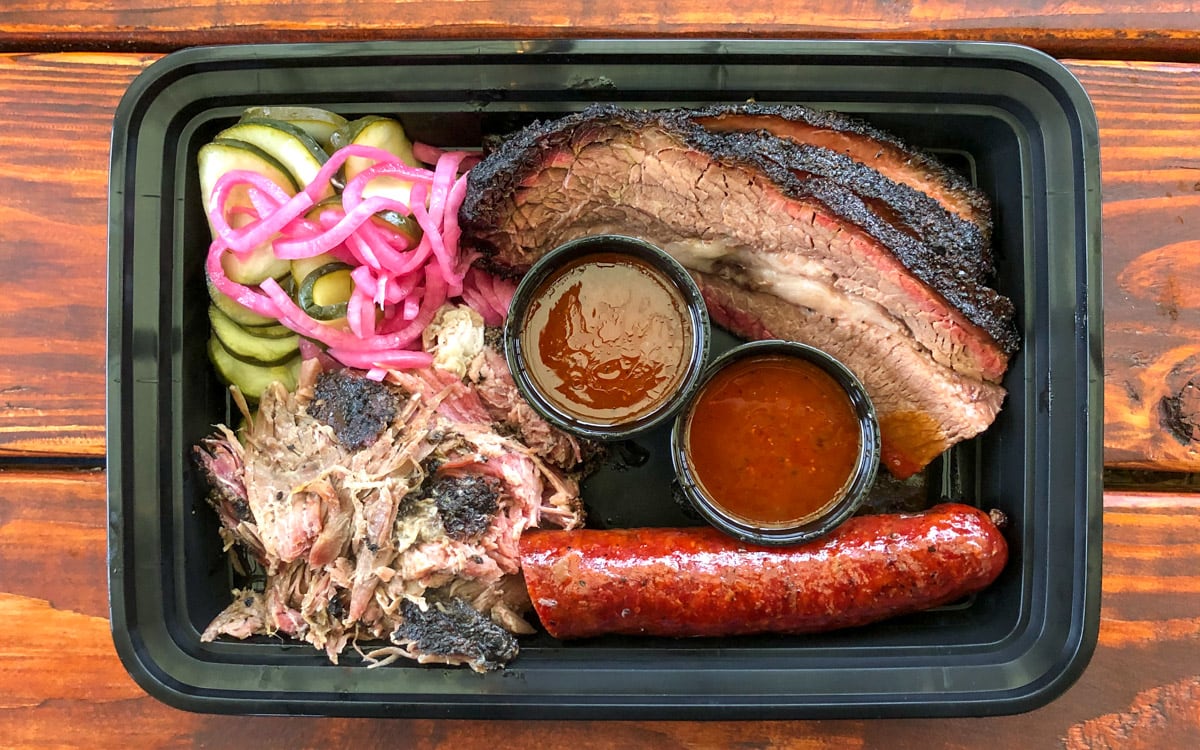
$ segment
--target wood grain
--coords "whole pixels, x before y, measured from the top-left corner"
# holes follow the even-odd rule
[[[830,0],[747,0],[735,4],[718,0],[657,0],[653,2],[566,0],[550,4],[540,0],[479,0],[467,4],[446,0],[194,0],[166,4],[152,0],[105,0],[65,3],[48,0],[9,0],[0,10],[0,33],[8,49],[59,50],[70,49],[168,50],[191,45],[263,42],[334,40],[439,38],[448,39],[658,37],[662,36],[788,38],[982,39],[1023,43],[1039,47],[1058,57],[1200,61],[1200,23],[1195,2],[1160,2],[1149,5],[1125,0],[1101,0],[1090,4],[1037,1],[1002,2],[865,0],[849,4]]]
[[[235,736],[241,747],[380,747],[404,738],[405,746],[468,750],[493,748],[499,731],[508,745],[547,748],[593,747],[599,735],[614,747],[890,748],[920,750],[930,747],[1073,748],[1195,747],[1200,741],[1197,707],[1200,698],[1200,663],[1195,656],[1200,636],[1200,499],[1195,495],[1106,495],[1103,595],[1099,646],[1082,679],[1053,704],[1023,715],[976,719],[877,721],[681,722],[511,722],[410,720],[387,722],[373,720],[206,716],[174,710],[147,696],[129,677],[115,654],[106,616],[104,473],[96,471],[0,471],[0,724],[4,747],[136,746],[141,747],[222,746]]]
[[[99,456],[103,454],[105,315],[108,158],[112,119],[119,98],[132,79],[153,58],[137,55],[0,55],[0,225],[0,242],[7,270],[0,302],[0,335],[5,351],[0,363],[0,457]]]
[[[1194,471],[1200,466],[1200,390],[1200,346],[1196,335],[1200,316],[1200,172],[1200,79],[1191,68],[1169,65],[1132,65],[1121,63],[1090,63],[1073,68],[1084,80],[1101,122],[1101,166],[1103,178],[1103,254],[1105,303],[1105,463],[1112,466]],[[1156,92],[1151,102],[1142,96],[1148,89]]]
[[[0,361],[0,458],[101,458],[104,448],[104,297],[108,137],[114,108],[127,84],[155,57],[117,54],[0,54],[0,196],[0,247],[21,261],[8,264],[5,295],[0,295],[0,333],[9,354]],[[1074,61],[1069,64],[1093,98],[1100,119],[1104,202],[1105,370],[1105,459],[1106,465],[1177,471],[1200,471],[1200,400],[1197,396],[1200,317],[1200,264],[1196,237],[1200,237],[1200,65]],[[28,137],[31,132],[65,132],[69,137],[50,139]]]

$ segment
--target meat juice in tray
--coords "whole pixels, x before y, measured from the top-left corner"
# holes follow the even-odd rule
[[[648,455],[664,453],[663,435],[605,448],[551,426],[522,401],[495,336],[517,279],[547,250],[581,237],[615,232],[648,240],[688,266],[715,323],[740,338],[800,340],[835,355],[862,380],[878,411],[887,486],[898,488],[957,443],[987,430],[1005,400],[1001,381],[1017,342],[1011,303],[994,289],[988,200],[959,174],[883,132],[840,115],[797,107],[739,105],[690,110],[645,110],[599,106],[510,133],[484,156],[409,145],[396,121],[370,117],[348,123],[320,109],[254,110],[201,151],[206,207],[217,241],[207,259],[213,329],[209,355],[224,377],[238,387],[246,420],[240,436],[225,426],[196,449],[226,541],[262,579],[238,590],[203,638],[279,634],[308,641],[336,662],[352,646],[373,666],[404,657],[487,670],[507,664],[537,621],[560,639],[622,634],[689,636],[808,632],[855,625],[952,602],[990,585],[1007,560],[1007,547],[990,516],[965,506],[945,505],[917,516],[862,515],[801,548],[754,548],[706,528],[579,531],[588,493],[603,493],[605,471],[637,471]],[[662,518],[692,523],[679,508],[666,508]]]

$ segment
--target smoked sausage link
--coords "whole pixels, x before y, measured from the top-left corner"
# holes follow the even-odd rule
[[[521,561],[530,597],[543,626],[554,638],[569,639],[614,634],[634,634],[679,637],[812,632],[855,626],[948,603],[990,585],[1004,568],[1008,552],[1004,537],[987,513],[965,505],[946,503],[921,513],[865,516],[850,519],[823,538],[793,547],[763,547],[744,544],[710,527],[601,530],[528,530],[520,540]]]

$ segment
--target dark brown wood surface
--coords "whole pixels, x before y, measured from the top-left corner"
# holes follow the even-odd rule
[[[11,1],[0,5],[0,251],[7,262],[0,280],[0,661],[0,746],[423,747],[466,749],[508,744],[559,747],[956,747],[1179,748],[1200,746],[1200,496],[1196,479],[1200,466],[1200,25],[1200,3],[899,2],[876,0],[857,3],[683,0],[636,4],[623,2],[311,0]],[[1092,97],[1100,120],[1104,202],[1105,464],[1121,474],[1105,497],[1102,613],[1098,650],[1080,681],[1051,705],[1020,716],[948,720],[773,722],[578,722],[388,721],[204,716],[171,709],[150,698],[126,674],[113,649],[107,616],[104,444],[105,297],[108,148],[112,114],[125,87],[162,52],[193,44],[354,39],[566,37],[697,36],[985,39],[1029,43],[1066,60]],[[1149,478],[1170,492],[1143,491]]]
[[[123,50],[166,50],[201,44],[362,39],[469,39],[583,37],[739,36],[761,38],[936,38],[1010,41],[1036,46],[1058,57],[1200,60],[1200,29],[1193,15],[1200,6],[1194,2],[1139,3],[1126,0],[1101,0],[1091,3],[1062,3],[1043,0],[898,2],[891,0],[865,0],[849,3],[826,0],[658,0],[652,3],[525,0],[355,0],[181,0],[167,4],[156,0],[98,0],[91,2],[56,2],[52,0],[9,0],[0,7],[0,43],[14,49],[105,48]]]

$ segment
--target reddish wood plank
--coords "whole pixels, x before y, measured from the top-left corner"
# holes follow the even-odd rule
[[[1200,352],[1195,334],[1200,323],[1200,246],[1200,121],[1200,79],[1191,68],[1169,65],[1131,65],[1119,63],[1090,63],[1073,67],[1085,82],[1101,123],[1101,166],[1103,177],[1103,254],[1105,297],[1105,463],[1114,466],[1196,471],[1200,464],[1200,400],[1193,382],[1200,383]],[[1152,102],[1144,97],[1148,90],[1156,91]]]
[[[317,32],[322,40],[443,38],[447,39],[581,37],[621,37],[894,38],[986,39],[1035,45],[1057,56],[1197,60],[1200,55],[1200,23],[1195,19],[1196,3],[1177,0],[1149,5],[1125,0],[1105,0],[1088,4],[1035,1],[975,3],[963,0],[918,3],[871,0],[851,4],[822,0],[781,3],[770,0],[749,0],[735,4],[714,0],[661,0],[651,6],[626,0],[604,3],[570,0],[549,5],[541,0],[482,0],[465,4],[451,0],[364,0],[352,3],[342,0],[189,0],[167,4],[145,0],[101,0],[97,2],[55,2],[51,0],[12,0],[0,8],[0,29],[9,48],[56,50],[67,48],[165,50],[194,45],[245,42],[312,41]]]
[[[0,337],[5,343],[5,355],[0,363],[0,456],[102,455],[103,447],[108,144],[116,103],[131,80],[152,58],[136,55],[77,55],[0,55],[0,196],[0,247],[7,248],[4,292],[0,297]]]
[[[599,735],[621,747],[883,747],[919,750],[929,747],[1194,747],[1200,740],[1200,664],[1194,654],[1200,635],[1200,599],[1194,571],[1200,570],[1200,502],[1195,495],[1106,495],[1102,625],[1097,653],[1079,682],[1053,704],[1023,715],[980,719],[878,721],[688,722],[594,722],[378,721],[206,716],[173,710],[148,697],[126,674],[113,648],[104,606],[104,475],[99,472],[0,471],[0,734],[6,747],[136,744],[145,747],[222,745],[232,736],[248,746],[381,746],[403,737],[410,746],[464,750],[493,747],[499,730],[507,743],[552,748],[591,747]]]
[[[10,354],[0,366],[0,456],[98,457],[103,454],[104,302],[107,151],[112,112],[127,83],[154,58],[145,55],[35,54],[0,56],[0,193],[8,197],[0,207],[0,245],[21,249],[22,262],[10,266],[6,295],[0,295],[0,331]],[[1182,471],[1200,471],[1199,430],[1188,420],[1200,404],[1190,386],[1200,350],[1193,342],[1200,327],[1196,242],[1200,214],[1200,65],[1070,62],[1094,100],[1100,119],[1104,201],[1104,265],[1106,336],[1105,464]],[[53,140],[28,137],[30,132],[60,132],[64,127],[71,137]]]

